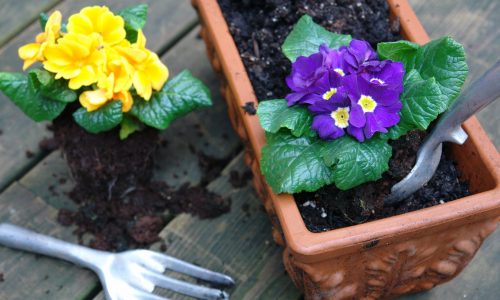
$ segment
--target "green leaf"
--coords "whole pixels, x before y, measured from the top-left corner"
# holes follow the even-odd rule
[[[121,101],[111,101],[98,109],[89,113],[84,107],[80,108],[73,113],[74,120],[82,127],[89,132],[94,134],[102,132],[107,131],[115,127],[122,122],[123,116],[122,109],[122,105]]]
[[[288,130],[283,130],[274,134],[270,133],[266,133],[267,144],[262,149],[261,170],[269,184],[275,193],[295,193],[303,191],[314,191],[325,185],[333,183],[333,170],[327,166],[321,157],[320,153],[323,144],[321,140],[304,136],[300,137],[292,136]]]
[[[447,99],[442,93],[439,86],[434,78],[424,80],[416,70],[412,70],[406,77],[404,82],[405,90],[401,96],[403,106],[400,112],[401,120],[397,126],[390,128],[388,134],[391,139],[396,139],[410,130],[415,129],[426,130],[432,121],[436,119],[439,114],[445,111],[448,107]]]
[[[209,88],[196,78],[187,70],[184,70],[174,78],[167,82],[161,91],[153,93],[151,98],[148,102],[139,97],[135,97],[131,113],[148,126],[154,127],[162,130],[167,128],[172,121],[196,109],[212,106]]]
[[[37,90],[39,90],[42,95],[51,99],[67,103],[74,102],[77,98],[77,93],[73,90],[68,87],[68,81],[63,79],[54,80],[54,75],[47,71],[42,69],[32,69],[28,74],[33,82]]]
[[[306,107],[297,105],[296,106],[288,107],[286,99],[275,99],[273,100],[268,100],[260,102],[257,112],[260,122],[264,130],[271,133],[276,133],[282,128],[286,128],[290,129],[292,134],[298,137],[306,134],[309,136],[313,136],[315,132],[311,131],[312,116]]]
[[[45,27],[49,17],[46,13],[43,12],[39,14],[39,21],[41,28],[42,31],[45,31]]]
[[[415,59],[415,68],[424,79],[435,78],[441,92],[445,96],[448,107],[457,98],[468,74],[468,67],[466,61],[464,47],[450,37],[444,37],[430,42],[418,50]]]
[[[350,35],[344,35],[331,32],[314,22],[310,16],[304,14],[287,37],[282,47],[282,51],[289,60],[293,62],[300,56],[308,56],[319,51],[319,46],[322,44],[326,44],[331,48],[337,48],[344,45],[348,45],[352,39]]]
[[[37,122],[54,119],[61,114],[65,107],[66,103],[49,99],[36,90],[35,87],[37,85],[36,81],[22,73],[18,73],[0,72],[0,90],[17,106],[30,118]]]
[[[121,140],[123,140],[133,133],[140,130],[141,128],[141,124],[133,118],[125,114],[121,123],[121,126],[119,134]]]
[[[386,42],[378,43],[377,47],[377,51],[380,59],[385,60],[390,59],[390,60],[403,62],[405,70],[409,70],[413,69],[414,65],[415,56],[420,45],[408,41],[402,40],[401,41],[391,42]]]
[[[136,42],[137,38],[138,31],[144,27],[146,23],[148,11],[148,4],[140,4],[138,5],[132,6],[124,9],[117,13],[125,20],[126,39],[132,43]]]
[[[385,171],[389,168],[388,164],[389,160],[392,155],[392,149],[385,139],[376,136],[362,143],[349,136],[344,137],[331,141],[325,142],[321,150],[320,154],[327,166],[333,167],[333,180],[338,188],[344,190],[350,189],[363,183],[379,179]]]

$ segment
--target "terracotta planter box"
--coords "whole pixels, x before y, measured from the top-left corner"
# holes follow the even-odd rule
[[[462,173],[469,182],[472,195],[449,203],[363,224],[321,233],[313,233],[307,230],[292,195],[273,193],[260,172],[259,164],[261,149],[265,142],[264,132],[259,123],[258,117],[246,114],[241,108],[248,100],[257,103],[253,89],[228,28],[216,0],[193,0],[193,4],[198,11],[202,22],[202,35],[206,43],[208,55],[216,72],[222,75],[221,90],[228,104],[229,114],[235,129],[246,145],[246,162],[253,170],[255,187],[273,223],[273,235],[277,243],[285,247],[283,257],[286,268],[296,286],[305,291],[306,299],[367,299],[390,298],[400,295],[425,290],[450,280],[460,272],[472,258],[486,237],[493,232],[500,220],[500,156],[474,116],[463,125],[470,138],[463,146],[453,146],[452,151]],[[402,35],[408,40],[424,44],[430,39],[406,0],[388,0],[392,15],[399,17]]]

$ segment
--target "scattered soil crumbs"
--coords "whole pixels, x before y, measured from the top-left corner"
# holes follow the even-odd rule
[[[3,134],[3,130],[0,129],[0,135],[2,135]]]
[[[29,159],[34,157],[35,156],[35,152],[34,154],[31,150],[27,150],[25,153],[26,157]]]
[[[4,274],[2,273],[0,273],[0,283],[5,281]]]
[[[119,141],[117,129],[97,135],[88,134],[71,120],[71,113],[67,111],[54,122],[54,134],[65,156],[76,184],[69,196],[79,206],[76,211],[61,209],[58,214],[58,222],[65,226],[76,225],[75,233],[79,238],[80,243],[86,243],[88,233],[92,235],[89,246],[98,249],[112,251],[123,251],[131,248],[144,247],[160,240],[158,234],[175,214],[185,212],[202,218],[214,218],[230,210],[231,200],[223,198],[209,191],[203,186],[192,187],[184,186],[177,190],[172,189],[162,182],[151,181],[154,166],[153,153],[161,143],[156,130],[146,129],[140,134],[135,133],[124,141]],[[204,162],[208,182],[218,175],[223,167],[221,162],[199,155],[199,159]],[[66,180],[60,179],[58,184],[64,184]]]
[[[255,107],[255,103],[251,101],[247,102],[246,102],[244,106],[242,106],[242,108],[247,114],[251,115],[255,115],[257,112]]]
[[[240,1],[228,0],[218,0],[221,8],[237,45],[256,93],[257,99],[262,100],[267,99],[282,98],[289,92],[284,79],[290,72],[290,63],[281,52],[281,46],[294,24],[305,14],[312,16],[315,21],[331,31],[346,34],[350,34],[355,38],[363,38],[374,45],[381,41],[391,41],[400,39],[399,34],[399,26],[397,22],[390,22],[388,16],[388,6],[386,0],[330,0],[326,1],[306,0],[244,0]]]
[[[333,0],[325,1],[303,0],[244,0],[240,1],[218,0],[224,15],[234,38],[258,99],[262,100],[266,99],[283,98],[289,91],[284,78],[290,73],[291,64],[281,53],[281,45],[293,26],[303,14],[307,14],[313,17],[314,21],[334,32],[350,34],[355,38],[365,39],[375,46],[378,42],[399,40],[399,22],[389,20],[388,6],[386,0]],[[324,231],[347,226],[423,208],[466,196],[469,192],[466,184],[459,181],[459,174],[452,161],[445,151],[438,169],[433,179],[423,188],[402,204],[395,207],[383,207],[383,200],[389,192],[391,186],[405,176],[414,165],[417,150],[423,138],[421,134],[412,132],[403,139],[392,143],[393,149],[393,156],[390,162],[390,169],[381,180],[363,185],[348,191],[341,191],[332,186],[325,187],[314,193],[296,193],[295,198],[308,229],[314,232]]]
[[[59,145],[56,139],[54,138],[43,138],[39,143],[39,148],[44,151],[51,152],[59,148]]]
[[[245,186],[248,180],[250,180],[253,176],[251,171],[250,170],[246,170],[245,172],[241,174],[235,170],[234,170],[230,172],[229,183],[235,188],[240,188]]]
[[[404,213],[444,203],[469,195],[468,185],[458,179],[460,175],[445,148],[438,168],[434,176],[429,183],[400,204],[393,207],[384,207],[383,203],[384,199],[390,192],[390,188],[407,175],[414,165],[416,158],[416,153],[424,135],[420,132],[411,132],[400,140],[391,142],[393,149],[393,155],[389,163],[390,169],[380,180],[362,185],[347,191],[342,191],[332,186],[325,187],[313,193],[300,193],[295,195],[295,199],[308,229],[314,232],[319,232],[353,225]]]

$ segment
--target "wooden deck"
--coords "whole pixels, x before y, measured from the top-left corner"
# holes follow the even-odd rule
[[[209,189],[233,200],[231,212],[216,219],[202,221],[185,214],[177,215],[160,234],[167,242],[167,253],[231,275],[238,281],[236,287],[229,291],[234,299],[298,299],[302,297],[288,278],[281,263],[281,249],[273,243],[269,223],[257,197],[249,185],[236,189],[228,182],[229,173],[234,170],[242,174],[246,169],[242,161],[241,145],[230,127],[225,105],[218,91],[218,81],[207,60],[203,43],[198,37],[197,16],[188,1],[170,0],[147,0],[150,6],[148,24],[145,29],[149,48],[158,52],[173,74],[187,68],[209,85],[214,97],[214,108],[201,112],[195,112],[176,122],[162,134],[170,143],[158,153],[157,158],[160,168],[156,174],[157,178],[167,180],[171,185],[178,186],[185,182],[199,185],[204,174],[188,147],[193,146],[197,151],[229,162],[218,178],[208,184]],[[50,135],[43,124],[35,124],[2,95],[0,96],[0,222],[7,221],[75,243],[76,239],[71,233],[74,228],[61,227],[56,220],[57,209],[63,207],[72,208],[72,203],[64,193],[72,188],[72,183],[58,184],[58,178],[69,178],[68,170],[58,151],[47,153],[40,150],[37,142]],[[431,38],[449,34],[465,45],[471,70],[471,78],[476,78],[498,59],[500,35],[497,25],[497,17],[500,13],[500,2],[488,0],[410,0]],[[42,300],[47,299],[104,299],[97,277],[91,272],[61,261],[0,247],[0,273],[4,273],[4,281],[0,283],[0,299]],[[17,56],[18,47],[31,41],[39,30],[37,16],[39,12],[57,9],[67,16],[84,6],[105,2],[113,11],[137,2],[132,0],[96,1],[44,0],[35,1],[3,0],[0,9],[0,70],[20,71],[22,63]],[[467,269],[455,280],[425,293],[409,296],[403,299],[497,299],[500,292],[500,231],[489,238]],[[500,144],[500,101],[478,115],[481,122],[498,148]],[[178,169],[187,171],[185,178],[176,178],[175,173]],[[204,134],[201,139],[194,129],[199,125]],[[179,295],[163,294],[176,299],[182,299]]]

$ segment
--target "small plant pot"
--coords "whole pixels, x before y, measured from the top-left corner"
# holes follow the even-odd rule
[[[246,152],[245,160],[254,173],[254,185],[273,223],[273,236],[276,242],[285,247],[283,255],[285,266],[295,285],[304,291],[306,299],[383,299],[429,289],[451,279],[461,272],[477,251],[486,237],[492,233],[500,220],[500,156],[474,116],[462,125],[470,137],[463,146],[452,146],[452,153],[464,178],[469,182],[470,196],[436,206],[367,223],[320,233],[313,233],[307,230],[292,195],[273,193],[260,172],[261,149],[265,144],[265,136],[257,116],[246,113],[242,108],[248,102],[258,103],[253,89],[227,25],[216,0],[193,0],[193,4],[198,11],[202,25],[201,34],[206,43],[208,55],[215,71],[221,74],[221,91],[227,102],[230,116],[233,126],[245,144]],[[399,18],[402,37],[422,45],[430,39],[406,0],[388,0],[392,16]]]

